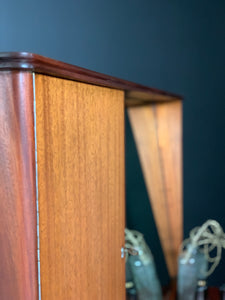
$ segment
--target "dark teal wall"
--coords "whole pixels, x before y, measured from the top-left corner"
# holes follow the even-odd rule
[[[54,0],[41,0],[37,1],[25,0],[1,0],[0,15],[0,51],[30,51],[98,71],[184,95],[184,223],[184,232],[186,237],[191,227],[202,224],[207,218],[215,218],[225,227],[225,182],[225,130],[225,98],[224,94],[225,70],[225,1],[193,0],[185,1],[175,0],[171,1],[163,0],[117,0],[113,1],[103,0],[70,0],[64,1]],[[127,122],[127,158],[134,163],[127,173],[128,223],[144,232],[158,263],[160,276],[163,282],[167,282],[167,275],[158,239],[146,193],[131,133]],[[225,281],[225,257],[223,261],[209,282],[218,285]]]

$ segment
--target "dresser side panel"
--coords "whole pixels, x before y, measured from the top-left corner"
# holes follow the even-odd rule
[[[125,213],[124,202],[124,92],[116,90],[42,75],[36,75],[37,138],[38,175],[39,185],[40,237],[40,263],[42,300],[52,299],[57,300],[88,299],[103,300],[125,299],[125,263],[121,256],[121,248],[124,243],[124,217]]]

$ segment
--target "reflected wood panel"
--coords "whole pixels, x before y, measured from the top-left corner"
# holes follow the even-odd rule
[[[138,107],[128,107],[128,113],[136,144],[151,204],[161,243],[165,257],[170,276],[172,277],[176,276],[177,270],[177,258],[179,246],[182,240],[183,227],[182,206],[182,156],[181,152],[182,136],[181,128],[182,126],[182,105],[180,101],[176,101],[160,104],[155,104]]]

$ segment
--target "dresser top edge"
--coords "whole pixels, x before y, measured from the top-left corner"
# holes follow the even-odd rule
[[[63,78],[106,87],[123,90],[125,91],[126,105],[130,106],[144,104],[151,102],[164,102],[182,100],[182,96],[150,87],[148,87],[132,82],[107,75],[93,71],[73,65],[49,58],[40,55],[27,52],[0,52],[0,71],[9,70],[31,71],[37,73]]]

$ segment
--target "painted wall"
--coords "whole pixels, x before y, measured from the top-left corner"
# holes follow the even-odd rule
[[[101,72],[184,95],[185,99],[184,104],[184,232],[186,237],[191,228],[202,223],[209,218],[215,218],[225,227],[225,183],[225,150],[225,100],[224,91],[225,67],[225,4],[224,0],[206,1],[129,0],[120,1],[94,0],[69,0],[65,1],[53,0],[30,1],[26,0],[1,0],[0,17],[0,51],[30,51]],[[127,188],[128,206],[127,210],[128,224],[144,232],[156,259],[161,280],[165,284],[168,279],[153,219],[141,173],[131,132],[127,121],[127,160],[134,162],[128,167],[127,178]],[[211,279],[209,283],[219,285],[225,281],[225,250],[224,259]]]

